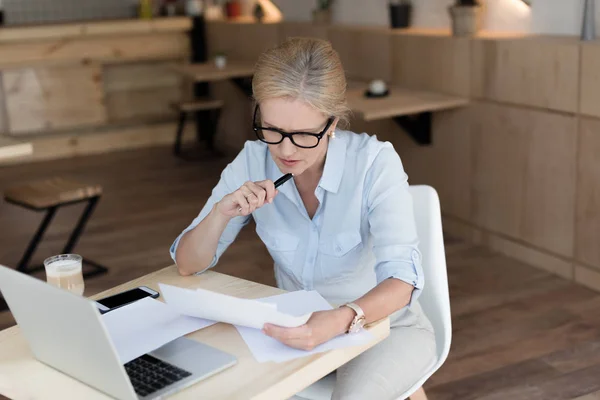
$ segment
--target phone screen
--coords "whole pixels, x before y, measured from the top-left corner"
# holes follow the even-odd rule
[[[111,309],[133,302],[141,299],[147,297],[152,296],[152,294],[138,288],[130,290],[96,301],[109,309]]]

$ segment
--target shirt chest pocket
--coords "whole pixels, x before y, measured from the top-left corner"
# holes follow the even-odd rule
[[[362,238],[359,231],[346,231],[336,234],[323,236],[319,244],[320,258],[320,267],[323,278],[329,280],[333,280],[353,274],[357,269],[361,256],[363,248]]]
[[[276,264],[283,267],[290,268],[292,267],[299,243],[299,239],[287,231],[275,229],[267,229],[257,224],[256,232],[266,246],[271,256]]]

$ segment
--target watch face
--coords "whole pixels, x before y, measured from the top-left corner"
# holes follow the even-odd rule
[[[351,333],[355,333],[359,331],[363,328],[365,320],[364,318],[360,318],[353,323],[350,330]]]

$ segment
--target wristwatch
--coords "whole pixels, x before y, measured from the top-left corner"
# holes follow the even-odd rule
[[[346,333],[355,333],[359,331],[363,327],[365,323],[365,315],[363,311],[357,304],[353,303],[348,303],[343,305],[343,306],[351,308],[356,314],[349,327]]]

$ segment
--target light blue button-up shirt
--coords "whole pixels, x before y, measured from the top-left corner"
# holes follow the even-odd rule
[[[341,304],[355,300],[389,277],[399,279],[415,286],[411,302],[417,298],[424,284],[411,196],[408,190],[408,179],[398,155],[391,144],[366,135],[337,130],[335,138],[330,139],[323,174],[315,192],[320,204],[313,218],[309,217],[293,180],[287,182],[279,188],[280,193],[273,201],[252,213],[257,233],[266,246],[275,263],[275,275],[278,286],[286,290],[316,290],[332,304]],[[283,174],[272,159],[267,145],[259,141],[248,141],[241,152],[223,171],[220,180],[200,213],[175,241],[170,249],[173,260],[181,236],[198,225],[210,212],[214,204],[243,185],[247,181],[276,180]],[[216,264],[223,253],[235,239],[239,232],[250,220],[249,216],[232,218],[221,236],[210,268]]]

